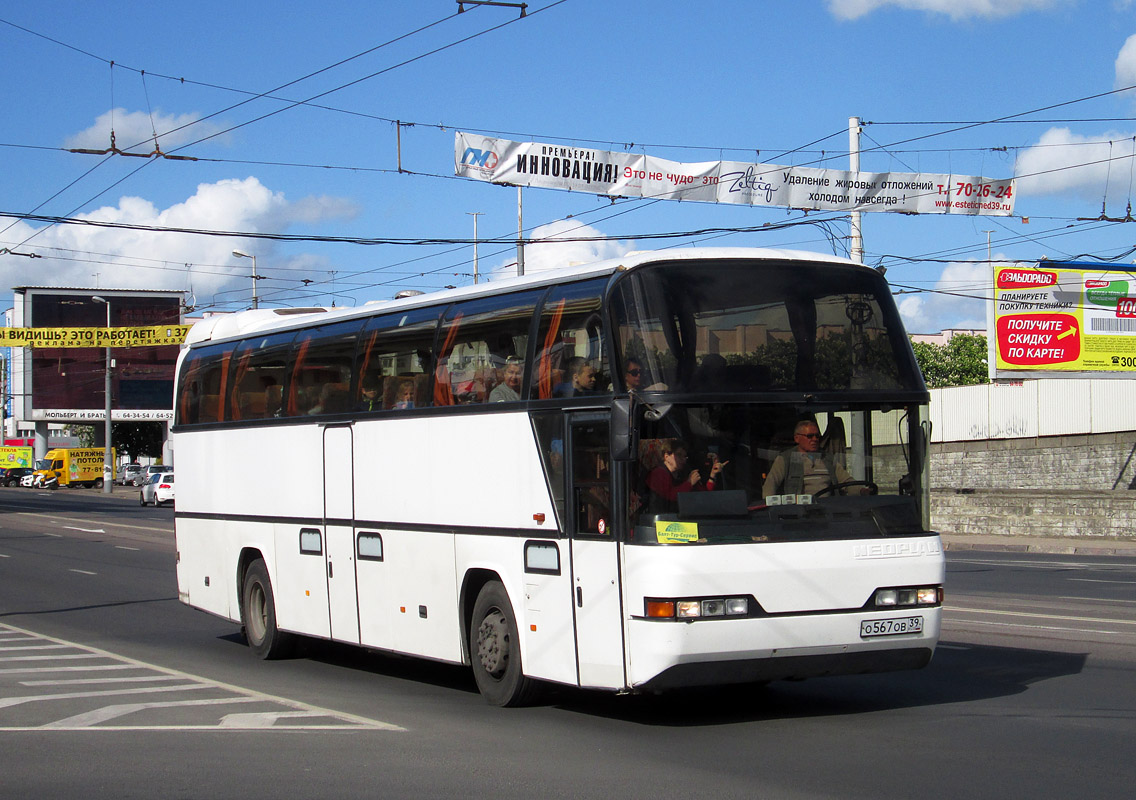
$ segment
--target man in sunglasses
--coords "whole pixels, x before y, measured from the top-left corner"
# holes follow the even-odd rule
[[[762,496],[790,494],[814,494],[830,486],[852,480],[852,475],[820,450],[820,435],[818,425],[811,420],[802,420],[795,425],[794,432],[795,448],[782,453],[775,459],[763,484]]]
[[[628,358],[626,361],[626,366],[624,374],[625,387],[629,392],[638,389],[641,385],[643,374],[643,368],[641,363],[635,358]]]

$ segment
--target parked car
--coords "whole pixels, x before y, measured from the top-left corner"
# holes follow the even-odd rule
[[[25,476],[30,475],[35,471],[31,468],[27,467],[14,467],[5,469],[2,477],[0,477],[0,483],[6,486],[16,486],[21,485],[21,479]]]
[[[139,494],[139,502],[141,506],[150,505],[158,506],[159,502],[155,493],[157,488],[164,478],[168,477],[172,477],[173,472],[156,472],[151,475],[146,483],[142,484]],[[170,484],[171,500],[172,498],[172,481]]]
[[[172,471],[172,467],[168,465],[151,465],[143,469],[133,478],[133,485],[137,487],[141,487],[149,483],[152,478],[155,474],[167,473]]]
[[[118,481],[122,486],[133,485],[135,477],[142,473],[143,468],[140,464],[134,463],[130,463],[123,466],[119,474]]]

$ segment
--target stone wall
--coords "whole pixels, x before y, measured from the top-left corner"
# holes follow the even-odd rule
[[[1012,536],[1061,536],[1082,539],[1136,539],[1136,431],[1119,433],[943,443],[932,445],[932,524],[935,529],[958,534],[994,534]]]
[[[932,445],[932,489],[1029,489],[1048,490],[1079,489],[1107,491],[1136,489],[1136,431],[1119,433],[1023,438],[940,443]]]

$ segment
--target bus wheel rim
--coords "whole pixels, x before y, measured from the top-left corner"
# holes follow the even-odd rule
[[[499,678],[506,671],[508,659],[508,625],[504,616],[498,609],[494,609],[485,616],[480,625],[478,632],[478,658],[485,672],[495,678]]]

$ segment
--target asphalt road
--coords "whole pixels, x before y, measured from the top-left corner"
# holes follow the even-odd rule
[[[107,497],[93,491],[0,489],[0,797],[171,798],[419,797],[574,798],[581,797],[914,798],[1130,797],[1136,771],[1136,558],[949,552],[944,638],[931,666],[922,671],[635,697],[557,690],[536,708],[500,709],[485,705],[465,669],[313,642],[295,659],[265,663],[252,659],[235,626],[177,603],[171,509],[140,508],[134,491]]]

